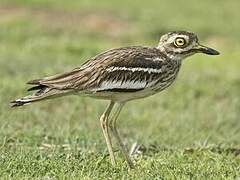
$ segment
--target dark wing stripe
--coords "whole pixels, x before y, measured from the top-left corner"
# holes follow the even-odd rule
[[[116,92],[123,93],[127,92],[132,93],[130,92],[135,92],[139,91],[144,90],[144,88],[136,89],[127,89],[117,88],[113,88],[115,89],[110,89],[95,91],[98,92]]]

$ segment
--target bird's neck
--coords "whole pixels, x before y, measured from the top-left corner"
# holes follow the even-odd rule
[[[185,59],[180,55],[182,54],[178,54],[172,51],[168,51],[168,49],[167,49],[162,46],[158,46],[157,49],[163,54],[168,58],[166,59],[173,60],[181,62],[183,60],[181,59]]]

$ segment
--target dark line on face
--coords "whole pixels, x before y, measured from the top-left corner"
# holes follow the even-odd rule
[[[198,51],[194,49],[189,49],[191,50],[180,52],[182,53],[177,53],[179,54],[183,54],[184,55],[188,54],[195,53]]]

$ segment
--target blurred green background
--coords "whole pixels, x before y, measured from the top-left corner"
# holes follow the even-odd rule
[[[92,1],[86,0],[0,0],[0,103],[0,178],[61,178],[101,179],[112,178],[147,179],[151,178],[180,179],[207,179],[236,178],[240,176],[240,123],[240,78],[239,74],[240,64],[240,31],[239,14],[240,0],[234,0],[229,1],[223,0],[201,1],[181,0],[116,1],[110,0]],[[112,168],[108,157],[104,158],[106,154],[106,148],[98,119],[107,104],[105,101],[72,96],[34,104],[14,110],[10,108],[9,101],[27,94],[25,81],[70,70],[78,66],[89,58],[110,48],[133,45],[156,46],[161,35],[171,30],[186,30],[195,32],[202,43],[220,51],[222,55],[215,57],[197,55],[185,60],[176,83],[166,91],[149,98],[131,102],[127,106],[123,111],[119,119],[120,131],[124,138],[124,142],[129,146],[135,142],[142,144],[149,150],[135,158],[137,166],[133,171],[128,171],[121,154],[117,152],[119,165]],[[153,145],[158,148],[150,150]]]

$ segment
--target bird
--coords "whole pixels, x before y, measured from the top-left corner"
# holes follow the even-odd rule
[[[33,86],[27,90],[35,92],[24,97],[12,101],[12,107],[17,107],[48,99],[71,95],[86,96],[101,99],[108,100],[109,103],[106,109],[100,117],[100,123],[103,135],[104,136],[112,165],[117,165],[112,143],[112,138],[115,138],[118,146],[128,166],[133,169],[134,164],[120,136],[117,126],[117,120],[121,111],[127,102],[134,100],[151,96],[169,87],[175,80],[181,67],[182,60],[197,53],[203,53],[209,55],[219,55],[220,53],[214,49],[200,44],[196,34],[188,31],[173,31],[165,34],[160,37],[160,41],[156,47],[140,46],[136,46],[122,47],[108,50],[89,59],[84,63],[78,67],[70,71],[55,75],[38,79],[32,80],[26,83]]]

